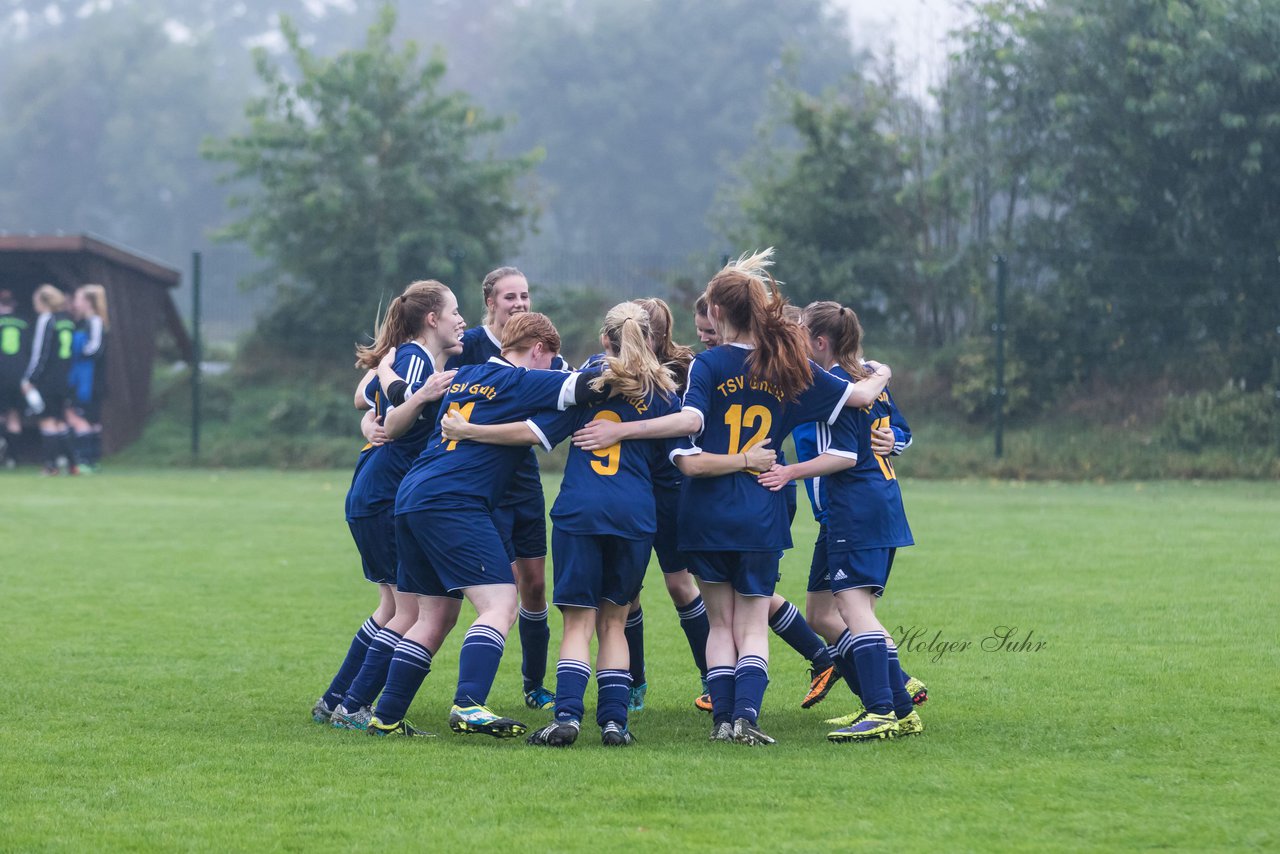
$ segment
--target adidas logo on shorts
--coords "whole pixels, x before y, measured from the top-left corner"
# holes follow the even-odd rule
[[[847,576],[843,570],[838,570],[834,576],[834,580],[847,580]]]

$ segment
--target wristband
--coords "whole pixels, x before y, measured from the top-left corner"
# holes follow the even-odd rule
[[[387,397],[392,406],[398,406],[403,404],[407,393],[408,385],[404,380],[397,379],[390,384],[387,389]]]

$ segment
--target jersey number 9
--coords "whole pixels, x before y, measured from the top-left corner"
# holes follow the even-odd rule
[[[591,460],[591,468],[600,476],[611,476],[618,473],[620,464],[621,444],[616,442],[608,447],[590,452],[599,459]],[[621,424],[621,417],[616,413],[610,410],[600,410],[593,420],[603,420]]]

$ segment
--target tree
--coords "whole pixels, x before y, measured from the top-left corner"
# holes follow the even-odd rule
[[[504,160],[493,153],[503,120],[483,115],[464,94],[441,92],[446,63],[438,53],[423,62],[413,42],[398,50],[390,44],[396,16],[388,5],[370,29],[364,47],[326,59],[311,54],[287,18],[282,27],[298,77],[294,81],[260,49],[254,59],[267,94],[248,102],[248,131],[207,145],[206,156],[232,166],[228,178],[246,187],[232,202],[246,214],[223,233],[226,238],[244,240],[271,265],[257,280],[280,287],[276,306],[259,330],[265,338],[288,344],[295,352],[330,355],[350,351],[351,343],[368,331],[378,306],[414,279],[437,278],[453,286],[473,318],[480,306],[468,302],[472,284],[499,262],[531,211],[516,198],[515,184],[536,162],[533,153]]]

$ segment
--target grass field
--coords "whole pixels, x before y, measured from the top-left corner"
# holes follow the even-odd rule
[[[448,734],[444,720],[452,690],[460,631],[448,641],[408,717],[441,738],[391,742],[317,727],[307,714],[373,603],[341,516],[347,472],[311,473],[113,470],[99,477],[41,479],[26,472],[0,476],[0,596],[4,608],[0,668],[9,691],[0,736],[0,850],[468,850],[672,849],[797,850],[1214,849],[1280,846],[1276,693],[1280,534],[1280,483],[1070,485],[908,481],[904,490],[918,545],[900,556],[881,614],[888,626],[923,629],[903,663],[930,686],[922,738],[843,748],[826,744],[821,719],[843,711],[842,686],[813,711],[797,708],[808,681],[802,661],[775,641],[763,724],[780,742],[768,750],[707,744],[708,719],[690,705],[698,686],[682,633],[656,576],[645,593],[650,706],[632,721],[640,744],[627,751],[604,751],[590,726],[575,749],[555,752]],[[780,590],[800,602],[813,524],[799,519]],[[491,700],[499,712],[522,716],[515,633]],[[1044,645],[1037,651],[983,651],[983,641],[1001,625]],[[935,637],[971,646],[941,653],[918,647]]]

